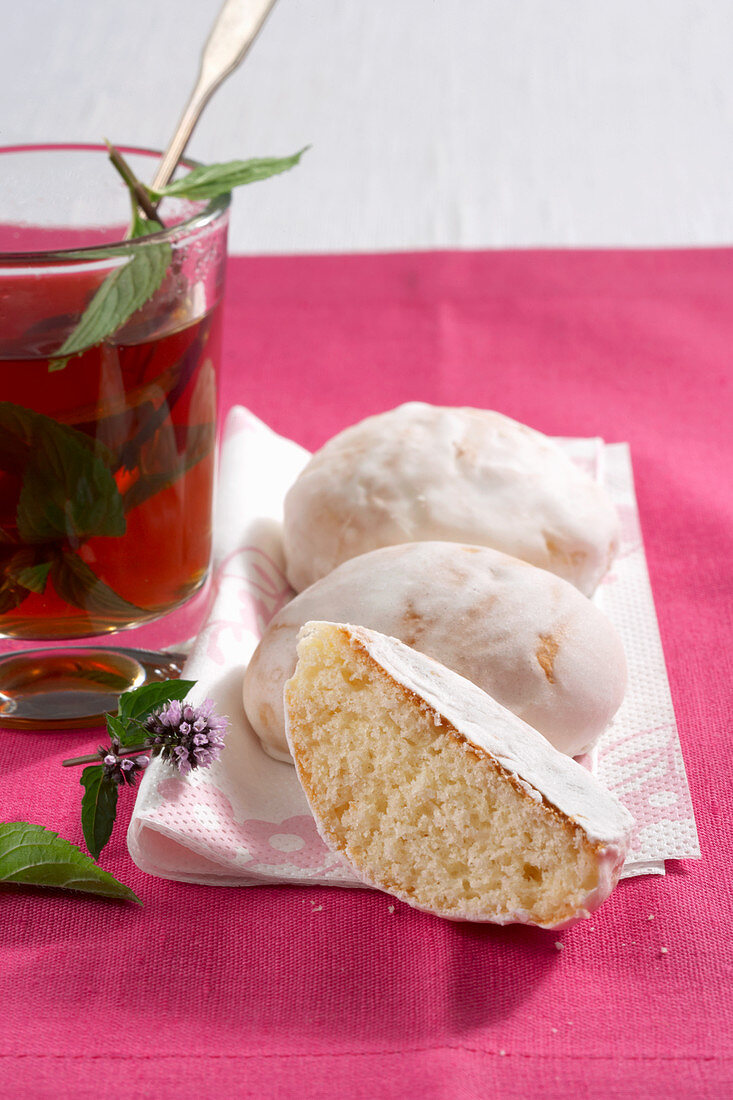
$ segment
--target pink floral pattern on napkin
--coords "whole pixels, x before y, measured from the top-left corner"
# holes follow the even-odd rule
[[[230,799],[220,790],[208,783],[194,787],[183,778],[169,777],[158,782],[156,789],[161,801],[155,813],[156,822],[168,832],[180,830],[182,819],[192,814],[201,823],[212,838],[211,853],[219,860],[248,866],[248,870],[256,870],[257,866],[287,868],[294,872],[324,871],[334,862],[332,854],[324,844],[310,815],[295,815],[275,822],[257,819],[238,821]]]
[[[203,631],[207,656],[217,665],[225,666],[230,642],[241,642],[249,633],[260,637],[270,620],[293,596],[293,592],[284,574],[272,557],[259,547],[245,546],[227,557],[217,571],[214,583],[217,596],[224,588],[226,601],[217,600],[215,606],[226,606],[227,615],[210,617]]]

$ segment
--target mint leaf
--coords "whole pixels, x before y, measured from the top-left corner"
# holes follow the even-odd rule
[[[4,614],[18,607],[29,595],[29,589],[15,581],[10,574],[0,578],[0,615]]]
[[[161,240],[132,250],[126,262],[107,277],[89,303],[78,324],[49,363],[48,372],[64,369],[71,357],[111,336],[143,305],[149,300],[162,283],[172,257],[171,245]],[[236,187],[266,179],[295,167],[308,146],[285,158],[259,158],[200,166],[158,191],[144,188],[153,201],[165,197],[179,197],[191,200],[208,200],[228,192]],[[160,231],[163,227],[159,221],[144,216],[139,209],[133,185],[144,186],[122,173],[130,191],[133,209],[130,237],[137,239]],[[121,164],[114,164],[120,172]]]
[[[73,553],[64,552],[51,566],[50,575],[58,595],[73,606],[86,610],[89,614],[104,617],[120,617],[126,624],[146,613],[143,609],[127,601],[97,577],[91,569],[83,560]]]
[[[124,264],[111,273],[101,285],[90,302],[76,327],[58,351],[55,359],[50,362],[49,371],[62,369],[70,357],[102,341],[113,334],[144,304],[149,300],[162,283],[171,259],[171,246],[166,240],[136,247]]]
[[[106,448],[87,435],[42,414],[9,402],[0,402],[0,434],[5,452],[12,461],[9,468],[23,477],[17,512],[18,533],[25,543],[43,543],[62,539],[76,543],[88,537],[105,535],[116,536],[124,534],[126,527],[122,498],[109,468],[110,455]]]
[[[150,683],[123,693],[119,698],[118,711],[119,717],[124,720],[134,719],[141,722],[152,712],[170,700],[182,700],[195,685],[196,681],[176,679]],[[129,743],[135,745],[140,738],[138,733],[137,738]]]
[[[142,903],[132,890],[98,867],[91,858],[58,834],[42,826],[26,822],[0,823],[0,882],[60,888]]]
[[[57,447],[58,439],[52,440],[47,437],[32,457],[26,470],[18,501],[17,519],[19,535],[27,543],[47,542],[62,538],[75,545],[92,536],[122,536],[126,529],[123,502],[112,474],[99,458],[65,440],[61,448]]]
[[[130,230],[130,237],[134,239],[147,236],[162,231],[163,227],[161,223],[156,220],[148,219],[141,213],[133,196],[133,200],[132,204],[133,208]]]
[[[49,551],[47,547],[33,546],[31,547],[18,547],[7,557],[8,550],[3,555],[5,562],[4,574],[0,580],[0,612],[8,611],[17,606],[33,591],[43,593],[51,562],[44,560]]]
[[[104,764],[87,766],[83,771],[80,780],[85,789],[85,793],[82,799],[81,818],[84,837],[89,852],[96,859],[110,838],[116,817],[118,796],[118,786],[112,779],[104,774]]]
[[[133,724],[128,720],[124,720],[117,715],[107,714],[106,718],[107,728],[110,738],[118,741],[122,749],[133,748],[142,745],[147,734],[137,726]]]
[[[139,730],[134,733],[119,717],[112,714],[107,714],[106,719],[107,729],[111,739],[118,741],[121,747],[126,748],[134,745],[140,742],[142,736]]]
[[[44,591],[49,571],[51,567],[52,562],[46,562],[41,564],[29,566],[15,570],[8,568],[8,575],[25,588],[41,595]]]
[[[243,161],[239,160],[209,165],[202,165],[193,169],[184,176],[171,182],[159,192],[149,192],[155,197],[179,197],[191,200],[207,200],[226,193],[239,186],[263,180],[288,170],[297,165],[303,153],[310,147],[306,146],[294,155],[282,158],[262,158]]]

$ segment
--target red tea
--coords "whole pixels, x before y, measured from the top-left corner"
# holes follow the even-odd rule
[[[108,632],[155,618],[184,602],[205,579],[210,555],[218,364],[220,351],[220,309],[219,305],[194,323],[153,333],[129,343],[106,341],[71,359],[57,371],[50,355],[60,344],[40,327],[33,342],[24,333],[23,350],[4,340],[0,369],[0,634],[23,638],[69,638]]]

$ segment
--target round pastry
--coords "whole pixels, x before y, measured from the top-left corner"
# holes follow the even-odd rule
[[[466,677],[543,734],[558,750],[575,756],[593,746],[622,702],[626,683],[626,665],[622,645],[609,619],[573,586],[550,573],[488,548],[441,542],[422,542],[382,548],[346,562],[296,597],[273,617],[254,654],[244,677],[244,703],[247,716],[267,751],[276,758],[288,759],[282,700],[283,685],[295,668],[297,636],[300,627],[311,618],[354,623],[394,636]]]
[[[287,733],[298,775],[319,830],[328,847],[345,857],[363,882],[440,917],[505,924],[520,922],[547,928],[564,927],[590,915],[610,894],[622,868],[633,820],[626,810],[581,766],[555,750],[538,733],[469,682],[398,641],[362,628],[330,623],[308,623],[301,635],[296,672],[285,688]]]
[[[539,433],[496,412],[465,408],[442,408],[420,403],[409,403],[351,426],[330,440],[313,456],[287,494],[284,509],[284,542],[288,580],[299,592],[346,560],[382,546],[422,540],[444,540],[490,546],[558,574],[590,596],[608,568],[618,548],[618,519],[613,505],[602,487],[575,466],[556,443]]]

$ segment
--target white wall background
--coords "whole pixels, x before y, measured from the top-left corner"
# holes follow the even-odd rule
[[[287,153],[309,142],[313,147],[294,173],[239,191],[234,210],[231,250],[243,253],[378,250],[452,246],[611,245],[709,244],[733,242],[733,2],[729,0],[289,0],[280,0],[246,62],[215,95],[194,136],[189,152],[204,161]],[[115,142],[160,147],[167,142],[196,74],[199,52],[221,0],[0,0],[0,144],[49,140],[97,141],[105,135]]]

